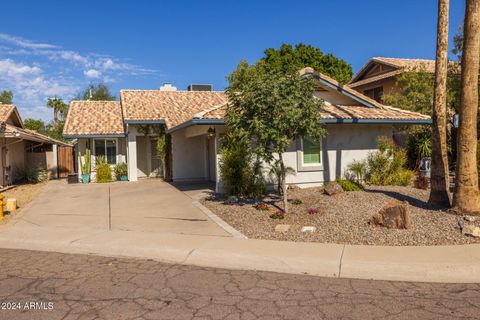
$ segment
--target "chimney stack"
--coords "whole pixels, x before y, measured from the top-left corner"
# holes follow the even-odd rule
[[[175,87],[170,83],[164,83],[160,88],[159,90],[162,91],[175,91],[178,89]]]

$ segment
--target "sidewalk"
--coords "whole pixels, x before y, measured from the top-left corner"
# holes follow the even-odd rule
[[[363,246],[310,243],[301,243],[213,236],[190,235],[114,230],[98,230],[75,228],[49,228],[24,225],[20,228],[10,228],[6,226],[0,229],[0,247],[4,248],[91,254],[152,259],[164,262],[223,268],[269,271],[298,274],[306,274],[329,277],[431,282],[470,283],[480,283],[480,245],[421,247],[397,247]]]

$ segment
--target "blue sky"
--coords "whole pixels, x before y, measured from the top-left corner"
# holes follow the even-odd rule
[[[268,47],[278,48],[282,43],[295,44],[301,42],[316,46],[326,53],[331,53],[349,62],[356,72],[370,57],[378,56],[433,59],[435,54],[437,0],[293,1],[211,1],[207,0],[199,1],[24,1],[18,0],[2,2],[2,17],[0,21],[0,90],[12,90],[23,118],[33,117],[50,120],[53,112],[45,107],[46,98],[56,94],[68,101],[90,83],[106,82],[117,96],[121,88],[140,89],[156,89],[166,82],[171,82],[179,89],[185,89],[189,83],[210,83],[217,90],[223,90],[227,83],[225,78],[236,66],[241,59],[254,63]],[[450,38],[456,33],[463,20],[464,0],[450,0]]]

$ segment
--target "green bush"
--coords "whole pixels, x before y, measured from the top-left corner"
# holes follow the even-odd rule
[[[266,190],[262,175],[262,168],[261,163],[254,161],[254,158],[250,151],[249,144],[247,141],[230,136],[226,136],[222,141],[223,145],[221,150],[220,171],[220,175],[225,187],[225,193],[229,195],[258,197],[264,194]]]
[[[21,168],[17,168],[15,171],[14,182],[33,183],[33,184],[38,183],[44,181],[48,178],[48,173],[45,169],[38,167],[25,167]]]
[[[378,141],[378,151],[370,154],[367,161],[368,167],[367,181],[372,184],[377,185],[393,185],[410,186],[415,175],[413,171],[404,168],[407,161],[406,151],[397,147],[392,140],[385,137],[380,137]]]
[[[96,181],[97,183],[101,183],[112,182],[112,174],[110,165],[107,162],[105,157],[103,156],[99,156],[97,157],[96,158]]]
[[[114,170],[115,176],[117,180],[119,180],[121,176],[127,176],[128,174],[128,167],[126,163],[119,163],[115,165]]]
[[[407,160],[408,167],[413,169],[417,169],[419,165],[422,158],[427,157],[431,157],[432,153],[432,144],[431,131],[429,127],[425,128],[421,128],[409,133],[407,143]]]
[[[343,188],[343,190],[348,192],[351,191],[364,191],[364,187],[360,184],[356,182],[346,179],[336,179],[337,183]]]
[[[366,161],[360,161],[354,160],[351,164],[347,166],[348,171],[352,173],[353,174],[355,178],[357,183],[362,183],[366,175],[368,167],[368,165]]]

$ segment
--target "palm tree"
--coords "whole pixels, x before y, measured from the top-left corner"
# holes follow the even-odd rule
[[[459,127],[457,135],[457,157],[456,180],[455,190],[453,198],[453,203],[454,209],[460,212],[473,213],[480,213],[480,193],[478,183],[478,177],[476,160],[477,138],[478,91],[478,83],[480,59],[480,0],[466,0],[466,10],[464,24],[464,38],[462,59],[461,66],[461,98],[459,114]]]
[[[53,109],[54,113],[54,127],[57,127],[58,122],[59,118],[59,114],[63,116],[66,114],[67,110],[67,106],[63,101],[62,99],[58,98],[56,96],[53,98],[49,98],[47,102],[47,106]]]
[[[446,117],[446,94],[448,54],[448,26],[449,0],[438,0],[438,7],[437,40],[435,73],[434,94],[434,99],[432,117],[432,153],[431,176],[431,190],[429,200],[429,205],[433,207],[450,207],[450,201],[448,191],[449,184],[448,173],[448,163],[446,133],[447,122]]]

